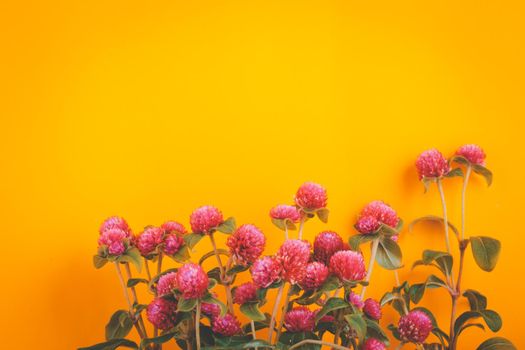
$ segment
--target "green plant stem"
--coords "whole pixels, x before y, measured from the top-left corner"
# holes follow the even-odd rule
[[[298,348],[303,346],[304,345],[308,344],[312,344],[330,347],[337,350],[350,350],[350,348],[335,344],[319,340],[305,339],[307,340],[300,341],[299,343],[295,344],[288,349],[289,350],[297,349]]]
[[[452,308],[450,326],[450,350],[456,350],[457,338],[455,333],[454,335],[454,325],[456,320],[457,302],[458,299],[461,294],[461,281],[464,268],[464,259],[465,251],[469,242],[464,240],[460,244],[460,260],[459,271],[457,280],[455,293],[452,296]]]
[[[253,340],[256,340],[256,334],[255,325],[253,320],[250,320],[250,323],[252,335]],[[255,350],[258,350],[258,347],[255,347]]]
[[[148,281],[151,281],[151,275],[149,267],[148,261],[145,257],[144,259],[144,263],[146,272],[148,279]]]
[[[339,311],[335,311],[336,313],[336,320],[337,324],[336,327],[336,331],[334,335],[334,339],[333,343],[336,344],[338,344],[340,336],[341,329],[340,322],[340,315]],[[332,349],[335,349],[333,346]]]
[[[396,283],[396,287],[399,287],[400,286],[400,282],[399,275],[397,270],[394,270],[395,281]]]
[[[280,304],[283,292],[284,287],[284,283],[280,286],[278,290],[278,293],[276,297],[275,302],[272,313],[269,326],[268,339],[268,343],[272,344],[272,337],[275,324],[277,311]]]
[[[133,314],[133,309],[131,301],[129,297],[129,295],[119,264],[119,262],[115,261],[115,264],[120,283],[129,309],[129,313],[135,327],[141,339],[144,339],[144,335],[138,323],[134,317]]]
[[[469,164],[467,167],[466,172],[463,183],[462,193],[461,206],[461,215],[462,222],[461,224],[462,226],[461,235],[463,241],[465,238],[465,207],[466,191],[472,168],[473,167]]]
[[[292,289],[292,285],[290,284],[288,288],[288,291],[285,300],[282,310],[282,312],[279,323],[277,328],[277,332],[275,342],[276,343],[278,342],[281,334],[285,316],[289,305],[291,295],[290,293]]]
[[[286,224],[286,221],[285,224],[285,240],[288,240],[289,238],[288,228]]]
[[[139,314],[138,319],[139,323],[142,328],[143,333],[145,337],[148,337],[147,334],[146,328],[141,314]],[[128,280],[132,278],[132,275],[129,263],[125,262],[125,269],[127,276]],[[133,298],[134,304],[138,305],[138,299],[135,287],[133,287],[135,286],[131,287]]]
[[[232,294],[231,293],[231,288],[229,284],[229,282],[224,280],[226,276],[225,274],[225,270],[221,260],[220,255],[218,252],[216,243],[212,232],[209,235],[210,239],[218,265],[220,271],[221,281],[223,284],[225,288],[227,300],[227,304],[229,312],[233,315],[234,314]]]
[[[201,345],[200,344],[200,320],[201,308],[201,304],[200,299],[197,303],[196,309],[195,324],[196,342],[196,346],[197,350],[200,350]]]
[[[159,275],[162,271],[162,264],[163,256],[162,252],[160,253],[159,253],[157,265],[157,275]]]
[[[376,238],[372,243],[371,251],[368,269],[366,277],[365,276],[365,281],[368,282],[370,281],[372,274],[375,260],[379,243],[379,238]],[[363,286],[361,293],[361,298],[363,299],[364,298],[367,287]]]
[[[446,245],[447,253],[451,254],[451,249],[449,235],[449,228],[448,223],[447,208],[445,199],[444,194],[442,183],[440,179],[437,179],[437,185],[440,196],[441,201],[443,210],[443,215],[445,234]]]
[[[304,227],[305,219],[304,215],[302,216],[301,217],[300,222],[298,235],[298,239],[302,239],[302,236]]]

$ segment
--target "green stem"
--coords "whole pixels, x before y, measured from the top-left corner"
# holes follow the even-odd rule
[[[225,274],[225,270],[221,260],[220,255],[218,252],[216,243],[214,237],[213,232],[208,235],[210,239],[218,265],[220,271],[221,281],[224,285],[226,293],[227,299],[227,305],[230,313],[233,315],[234,311],[233,307],[233,303],[231,291],[231,286],[230,288],[229,282],[225,281],[226,276]]]
[[[147,333],[143,318],[141,314],[139,314],[138,319],[139,322],[143,332],[144,336],[147,337]],[[132,278],[132,275],[129,263],[125,262],[125,272],[126,270],[128,280]],[[135,287],[133,287],[135,286],[131,287],[133,298],[134,304],[138,305],[138,299]]]
[[[466,192],[467,186],[471,172],[472,168],[473,167],[469,164],[467,167],[466,173],[464,178],[462,192],[461,208],[462,230],[461,232],[463,241],[465,238],[465,206]]]
[[[277,326],[277,331],[275,343],[277,343],[279,339],[281,334],[285,316],[286,315],[290,300],[291,295],[290,293],[292,289],[292,285],[290,283],[288,290],[286,298],[283,307],[281,316],[278,327]]]
[[[277,296],[275,300],[275,302],[272,313],[269,326],[268,343],[272,344],[272,338],[273,332],[275,325],[277,311],[280,304],[283,292],[284,286],[284,282],[279,288]]]
[[[444,194],[442,183],[440,179],[437,179],[437,184],[441,200],[443,212],[443,216],[445,232],[445,236],[447,252],[451,255],[451,249],[449,235],[449,228],[448,223],[447,208],[445,199]]]
[[[200,350],[201,345],[200,342],[200,320],[201,308],[201,304],[200,299],[197,303],[195,320],[195,324],[196,340],[196,346],[197,350]]]
[[[305,218],[303,213],[303,216],[301,216],[299,228],[298,239],[302,239],[303,230],[304,228]]]
[[[457,304],[457,300],[461,294],[461,281],[464,268],[464,258],[466,247],[467,249],[468,241],[463,240],[460,244],[460,260],[459,271],[457,280],[455,293],[452,296],[452,308],[450,326],[450,350],[456,350],[457,338],[455,333],[454,335],[454,326],[456,319]]]
[[[144,259],[144,263],[146,272],[147,273],[148,281],[151,281],[151,275],[149,267],[148,261],[145,257]]]
[[[379,243],[379,238],[376,238],[372,243],[371,253],[369,263],[367,274],[365,280],[367,282],[369,282],[371,278],[373,270],[375,260]],[[363,286],[361,293],[361,297],[363,300],[367,287]]]
[[[161,253],[159,253],[157,267],[157,275],[159,275],[162,271],[162,266],[163,254]]]
[[[144,335],[137,321],[133,315],[133,308],[129,295],[119,264],[119,262],[115,261],[115,264],[120,283],[124,294],[124,296],[128,305],[130,317],[131,318],[136,329],[141,339],[144,339]]]

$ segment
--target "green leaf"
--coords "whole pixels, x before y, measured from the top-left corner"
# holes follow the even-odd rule
[[[142,257],[138,249],[136,248],[131,248],[117,260],[120,262],[128,262],[133,264],[139,273],[141,271],[142,265]]]
[[[291,220],[287,219],[278,219],[272,218],[271,220],[274,225],[280,229],[284,231],[287,229],[290,230],[296,230],[297,227],[296,226]]]
[[[468,299],[471,311],[481,311],[486,309],[487,305],[487,299],[485,296],[478,292],[474,290],[468,289],[462,295]]]
[[[445,175],[445,177],[449,178],[458,176],[463,177],[463,173],[461,169],[462,168],[455,168],[451,170]]]
[[[469,165],[470,163],[470,161],[466,158],[462,156],[458,155],[456,155],[451,158],[451,162],[456,162],[463,165]]]
[[[107,259],[98,255],[94,255],[93,258],[93,263],[95,268],[98,269],[102,268],[108,261]]]
[[[181,298],[178,302],[177,309],[177,311],[186,312],[192,311],[196,306],[197,304],[197,299],[193,298],[194,299],[185,299]]]
[[[455,337],[458,338],[461,333],[465,330],[472,327],[481,328],[479,329],[485,330],[485,327],[480,323],[471,323],[463,325],[460,329],[459,329],[457,334],[455,334]]]
[[[472,320],[482,317],[491,331],[496,332],[500,330],[502,326],[502,322],[501,318],[498,313],[492,310],[484,310],[482,311],[469,311],[465,312],[459,316],[456,320],[454,324],[454,332],[458,333],[459,331],[466,322]]]
[[[236,265],[232,267],[226,272],[226,275],[230,276],[235,275],[240,272],[243,272],[249,269],[249,266],[247,265]]]
[[[376,260],[380,266],[386,269],[393,270],[397,269],[402,267],[401,261],[402,259],[402,255],[401,250],[398,244],[391,239],[387,237],[382,237],[379,242],[377,251]]]
[[[424,283],[419,284],[415,284],[410,287],[409,292],[410,298],[413,303],[418,304],[422,298],[424,294],[426,288],[436,288],[441,287],[448,288],[445,282],[434,275],[430,275]]]
[[[193,233],[192,233],[184,236],[184,240],[189,249],[193,249],[196,245],[204,236],[203,234]]]
[[[344,317],[346,321],[349,325],[355,332],[360,343],[362,343],[364,339],[365,335],[366,337],[367,326],[366,322],[361,315],[362,314],[348,314],[344,316]]]
[[[378,238],[379,236],[377,233],[375,234],[358,234],[351,236],[348,242],[350,247],[353,251],[359,251],[359,249],[360,245],[366,243],[366,242],[370,242]]]
[[[319,340],[319,339],[314,333],[310,332],[284,332],[279,339],[277,346],[280,349],[288,349],[288,345],[289,346],[296,344],[306,339],[310,339]],[[322,346],[314,344],[306,344],[302,346],[295,349],[299,350],[320,350]]]
[[[148,345],[153,344],[162,344],[167,342],[177,335],[177,333],[175,332],[171,332],[169,333],[163,334],[159,336],[150,338],[146,338],[141,341],[140,345],[140,349],[147,349]]]
[[[492,183],[493,176],[491,171],[483,166],[481,165],[476,164],[472,165],[472,168],[475,173],[482,175],[485,179],[487,183],[487,184],[489,187]]]
[[[480,236],[478,237],[471,237],[470,240],[473,254],[476,262],[479,267],[483,270],[489,272],[493,270],[496,266],[501,248],[501,245],[499,241],[495,239],[488,237]]]
[[[258,302],[247,302],[249,303],[242,304],[240,307],[240,311],[245,315],[251,320],[256,321],[261,321],[265,320],[265,317],[263,313],[259,310],[258,306]]]
[[[189,249],[187,244],[183,244],[177,252],[169,257],[176,261],[176,262],[183,263],[190,259],[191,256],[190,255]]]
[[[132,287],[136,286],[137,284],[142,283],[148,284],[150,282],[146,279],[140,278],[132,278],[127,281],[127,287],[131,288]]]
[[[330,276],[330,278],[329,276],[320,288],[319,287],[319,292],[327,292],[332,291],[339,288],[340,285],[339,280],[336,276]]]
[[[364,320],[366,321],[367,331],[366,330],[367,337],[372,337],[377,339],[384,343],[387,347],[391,344],[388,337],[381,327],[378,323],[367,318]]]
[[[207,259],[211,257],[215,257],[215,251],[211,251],[203,255],[199,260],[199,265],[202,265]],[[224,255],[229,257],[230,255],[228,251],[224,249],[217,249],[217,253],[220,255]]]
[[[217,298],[210,294],[207,294],[202,300],[202,302],[210,303],[218,305],[220,308],[221,312],[220,316],[223,317],[227,312],[227,306],[221,301]]]
[[[452,256],[448,253],[444,252],[429,250],[425,250],[423,253],[423,262],[427,265],[435,261],[443,272],[447,276],[451,274],[453,262]]]
[[[344,300],[340,298],[338,298],[332,297],[327,300],[323,306],[316,315],[315,319],[316,323],[324,316],[328,314],[329,312],[350,306],[351,305]]]
[[[236,225],[235,218],[231,217],[227,218],[222,224],[220,224],[217,228],[218,231],[226,234],[230,234],[234,232],[236,227]]]
[[[329,210],[326,208],[321,208],[316,211],[316,213],[318,217],[323,223],[327,223],[328,222]]]
[[[428,216],[421,217],[413,221],[408,225],[408,229],[410,232],[413,231],[413,227],[418,223],[427,221],[430,222],[437,222],[443,224],[444,224],[444,219],[441,217],[432,215],[428,215]],[[457,237],[459,237],[459,232],[457,228],[449,221],[448,220],[448,225],[450,229],[454,232]]]
[[[123,310],[117,310],[111,317],[108,323],[105,328],[105,332],[106,340],[125,338],[129,333],[133,326],[133,322],[130,317],[128,312]]]
[[[517,348],[508,340],[504,338],[500,337],[495,337],[487,340],[478,346],[476,350],[517,350]]]
[[[134,349],[138,349],[138,345],[134,342],[126,339],[113,339],[108,341],[90,346],[88,347],[78,348],[78,350],[111,350],[115,349],[119,347],[125,347]]]

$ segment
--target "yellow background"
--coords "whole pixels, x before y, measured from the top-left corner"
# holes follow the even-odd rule
[[[325,185],[329,193],[330,223],[306,225],[306,236],[311,239],[320,229],[331,228],[348,238],[359,209],[370,200],[383,199],[392,205],[407,222],[424,214],[441,214],[436,189],[424,194],[412,164],[420,151],[436,146],[449,156],[461,143],[479,143],[486,149],[488,167],[495,172],[495,183],[488,190],[480,178],[474,178],[468,192],[467,233],[493,236],[503,241],[502,257],[492,275],[478,270],[469,252],[464,286],[481,290],[505,320],[501,334],[513,340],[519,349],[525,346],[522,326],[524,285],[521,264],[523,253],[523,150],[524,13],[521,1],[417,1],[413,2],[313,1],[4,1],[0,6],[0,104],[2,119],[0,192],[3,257],[0,325],[3,348],[34,349],[71,349],[103,340],[104,325],[114,309],[125,306],[113,268],[93,269],[91,259],[96,249],[97,227],[107,215],[123,215],[135,229],[173,219],[187,223],[190,212],[200,204],[214,204],[241,223],[255,223],[269,236],[268,252],[275,251],[283,236],[268,220],[268,210],[277,203],[290,202],[297,187],[308,179]],[[444,249],[441,231],[418,230],[412,233],[404,232],[401,241],[408,267],[426,246]],[[450,301],[443,292],[431,291],[424,302],[437,310],[444,329]],[[459,178],[446,182],[451,219],[459,225]],[[369,295],[379,296],[393,284],[393,274],[376,269]],[[473,349],[485,335],[475,329],[460,344],[461,349]],[[423,269],[412,274],[414,282],[423,279]],[[204,244],[197,253],[208,250]],[[383,322],[392,321],[390,313]]]

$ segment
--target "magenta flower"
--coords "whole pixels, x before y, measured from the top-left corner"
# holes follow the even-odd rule
[[[156,289],[157,293],[158,296],[162,296],[169,295],[173,293],[173,290],[177,289],[177,281],[176,272],[172,272],[165,274],[160,277],[157,283]]]
[[[182,293],[183,298],[188,299],[197,298],[201,298],[206,292],[208,285],[209,280],[208,277],[204,271],[201,266],[193,263],[187,263],[181,266],[177,272],[176,278],[178,290]]]
[[[221,311],[219,305],[212,303],[207,303],[203,302],[201,305],[201,311],[204,315],[208,316],[213,319],[214,318],[220,315]]]
[[[310,243],[304,240],[286,240],[280,248],[276,255],[277,260],[278,260],[283,268],[283,279],[293,284],[301,281],[305,273],[305,269],[310,257]]]
[[[485,166],[485,158],[486,156],[482,148],[477,145],[473,144],[462,145],[456,152],[456,155],[461,156],[465,158],[472,164],[480,165]]]
[[[210,231],[218,226],[224,222],[223,216],[221,212],[218,208],[211,206],[202,206],[193,211],[190,217],[190,223],[193,233],[198,233],[203,234],[210,233]]]
[[[169,233],[173,233],[186,234],[187,232],[186,228],[180,223],[175,221],[167,221],[161,225],[162,229]]]
[[[398,326],[398,330],[401,337],[405,341],[409,341],[415,343],[423,343],[431,332],[433,328],[432,322],[429,316],[425,312],[418,310],[413,310],[399,320]]]
[[[365,305],[360,295],[350,291],[347,296],[347,301],[349,302],[356,307],[360,309],[362,309]]]
[[[242,305],[248,302],[256,301],[257,299],[257,287],[254,283],[250,282],[245,282],[247,283],[242,284],[236,288],[234,293],[233,300],[234,303]]]
[[[122,218],[118,216],[114,216],[107,218],[102,224],[99,230],[100,234],[110,229],[120,229],[125,232],[128,238],[132,238],[132,232],[127,222]]]
[[[165,236],[164,241],[164,250],[163,248],[164,253],[171,256],[176,254],[180,249],[184,243],[184,239],[179,235],[178,234],[170,233]]]
[[[234,233],[229,236],[226,244],[230,249],[231,254],[239,264],[246,265],[251,264],[257,260],[264,250],[266,239],[263,233],[254,225],[246,224],[238,227]]]
[[[224,336],[230,337],[237,334],[241,332],[240,324],[236,317],[230,314],[226,314],[223,318],[219,316],[214,318],[212,322],[212,331],[217,334]]]
[[[143,232],[138,235],[135,240],[135,243],[140,252],[142,256],[147,257],[157,252],[158,246],[162,244],[164,239],[164,230],[158,227],[150,226],[145,228]]]
[[[177,314],[177,302],[174,300],[162,298],[155,298],[148,306],[146,312],[148,320],[156,327],[162,330],[167,330],[174,327],[176,322]]]
[[[419,177],[420,180],[424,178],[439,178],[447,174],[450,170],[449,164],[443,155],[436,149],[431,149],[421,153],[418,158],[416,162],[416,167],[418,171]]]
[[[314,260],[322,262],[326,265],[328,265],[331,257],[338,251],[343,250],[344,245],[343,240],[336,232],[330,231],[325,231],[318,234],[315,238],[313,246],[314,252]]]
[[[380,320],[382,316],[382,313],[380,304],[375,300],[371,298],[369,298],[365,300],[363,310],[366,315],[370,318],[376,320]]]
[[[270,217],[274,219],[283,220],[287,219],[294,223],[296,223],[300,221],[301,215],[297,208],[295,206],[287,205],[277,205],[277,206],[271,209],[270,212]]]
[[[315,210],[320,209],[326,207],[327,201],[327,194],[325,189],[321,185],[311,182],[306,182],[299,188],[295,196],[295,201],[296,205],[303,209],[310,210]]]
[[[264,257],[255,261],[250,270],[253,282],[259,288],[266,288],[281,279],[282,266],[275,258],[269,257]]]
[[[315,317],[316,313],[310,310],[306,307],[296,307],[286,313],[284,320],[284,325],[288,331],[293,332],[309,332],[313,331],[315,324]]]
[[[331,257],[329,266],[332,273],[334,273],[340,280],[345,281],[353,281],[362,280],[366,274],[366,270],[364,261],[363,256],[359,253],[352,251],[347,250],[337,252]]]
[[[371,216],[363,216],[358,219],[358,220],[355,226],[356,229],[362,234],[368,234],[376,232],[379,228],[381,224],[377,219]]]
[[[119,256],[123,254],[126,250],[127,245],[129,242],[129,237],[127,233],[121,229],[117,228],[111,228],[102,232],[99,237],[98,241],[99,247],[106,246],[109,255],[114,256]]]
[[[329,271],[327,266],[320,262],[310,262],[306,267],[304,276],[300,283],[301,287],[306,290],[313,290],[321,287],[326,280],[329,274]]]
[[[375,219],[379,222],[394,228],[398,225],[400,219],[399,218],[395,210],[388,205],[382,201],[377,200],[371,202],[364,207],[361,212],[360,218],[371,217]]]
[[[375,338],[368,338],[364,343],[364,345],[363,350],[386,350],[386,347],[384,343]]]

